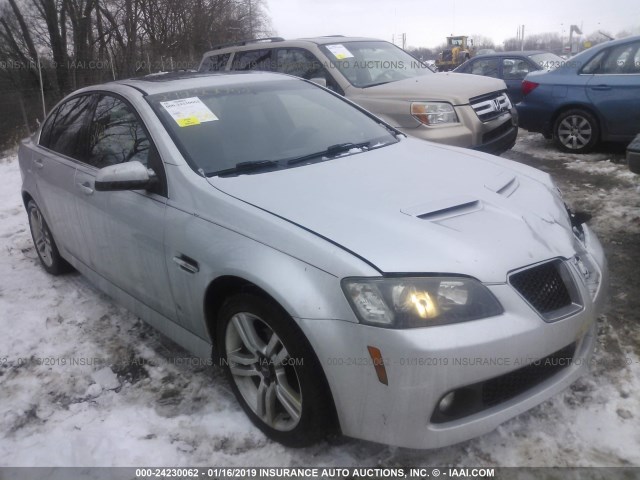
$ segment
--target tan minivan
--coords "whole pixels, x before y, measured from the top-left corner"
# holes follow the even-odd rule
[[[278,37],[238,42],[218,46],[204,54],[199,72],[260,70],[290,74],[316,82],[342,95],[373,113],[406,134],[427,140],[499,154],[509,149],[514,145],[517,134],[517,114],[507,95],[504,81],[493,78],[452,73],[435,73],[428,67],[392,43],[376,39],[336,36],[287,40]]]

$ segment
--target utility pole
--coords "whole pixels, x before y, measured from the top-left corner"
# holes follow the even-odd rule
[[[524,49],[524,38],[525,26],[524,23],[521,27],[521,51],[525,50]]]

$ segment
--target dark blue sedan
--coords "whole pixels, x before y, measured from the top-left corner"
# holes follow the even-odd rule
[[[542,133],[548,138],[553,138],[560,150],[576,153],[585,153],[591,150],[601,141],[629,142],[640,130],[640,35],[597,45],[567,60],[564,65],[552,71],[539,71],[528,74],[522,84],[523,100],[517,106],[519,117],[519,126],[529,131]]]
[[[497,52],[475,56],[458,67],[454,71],[458,73],[464,73],[480,75],[503,79],[507,86],[508,95],[514,104],[522,99],[521,83],[529,72],[540,70],[551,70],[563,64],[564,60],[560,57],[552,53],[539,50],[533,51],[517,51]]]

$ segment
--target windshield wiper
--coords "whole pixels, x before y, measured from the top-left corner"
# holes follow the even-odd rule
[[[211,176],[222,176],[245,173],[259,170],[271,167],[278,165],[278,161],[272,160],[261,160],[257,161],[248,161],[237,163],[234,167],[218,171],[209,175]]]
[[[342,143],[329,146],[326,150],[291,159],[287,161],[287,165],[294,165],[317,157],[326,156],[328,157],[335,156],[341,153],[347,152],[352,149],[358,149],[369,148],[371,142],[354,143],[348,142],[346,143]]]

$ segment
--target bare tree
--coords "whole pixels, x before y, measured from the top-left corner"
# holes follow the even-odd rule
[[[0,6],[0,58],[4,65],[23,65],[29,68],[0,68],[0,85],[13,85],[17,92],[28,96],[27,113],[30,118],[35,117],[36,92],[40,92],[40,80],[33,65],[42,64],[44,92],[49,105],[73,89],[115,77],[121,78],[164,69],[195,67],[203,53],[214,44],[254,37],[270,36],[271,28],[264,0],[8,0],[8,4]],[[9,103],[14,101],[9,93]]]
[[[475,49],[477,50],[484,49],[495,49],[495,45],[494,41],[490,38],[486,36],[479,34],[475,34],[470,36],[473,40]]]

